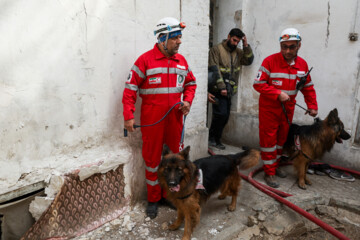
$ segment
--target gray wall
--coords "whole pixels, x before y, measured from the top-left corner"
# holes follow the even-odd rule
[[[252,65],[248,67],[243,67],[239,87],[239,94],[233,100],[231,118],[225,132],[224,141],[242,145],[258,146],[258,99],[259,95],[252,87],[255,76],[264,58],[280,50],[278,39],[282,30],[288,27],[294,27],[298,29],[303,37],[302,46],[298,54],[308,62],[309,67],[313,66],[312,77],[317,93],[319,108],[319,117],[324,119],[333,107],[338,109],[340,117],[344,123],[347,131],[353,135],[351,139],[343,144],[336,144],[332,152],[326,155],[323,160],[339,165],[360,169],[360,151],[358,143],[354,142],[359,112],[360,54],[360,41],[350,41],[348,35],[353,32],[360,34],[360,4],[358,0],[340,1],[325,0],[317,1],[305,0],[300,3],[296,0],[260,1],[245,0],[241,1],[228,0],[226,1],[215,1],[215,23],[214,38],[218,41],[225,38],[231,28],[240,26],[246,34],[248,40],[254,51],[255,59]],[[312,118],[305,114],[302,109],[296,107],[294,122],[305,124],[312,124]],[[299,105],[306,106],[300,92],[297,98]]]

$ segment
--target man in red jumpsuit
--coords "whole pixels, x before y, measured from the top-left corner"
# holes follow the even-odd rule
[[[142,99],[141,112],[140,120],[142,125],[152,124],[161,119],[174,104],[182,101],[183,105],[174,108],[164,120],[153,126],[141,128],[143,144],[142,149],[142,155],[146,165],[145,170],[148,205],[146,210],[147,216],[154,219],[157,215],[158,202],[165,196],[160,187],[158,182],[157,171],[161,158],[163,145],[165,142],[174,153],[179,152],[183,122],[183,116],[188,114],[195,94],[196,86],[196,80],[185,58],[181,55],[177,53],[181,42],[182,31],[186,26],[173,18],[168,17],[160,20],[156,26],[154,33],[158,42],[155,44],[153,49],[141,55],[136,61],[131,70],[125,85],[122,102],[123,104],[124,126],[128,131],[133,132],[135,122],[134,118],[135,104],[137,97],[137,91]]]
[[[295,99],[298,92],[296,86],[299,81],[301,76],[307,73],[309,69],[306,61],[297,55],[298,51],[301,46],[301,37],[297,29],[289,28],[283,31],[280,38],[280,52],[269,56],[265,58],[259,70],[253,85],[254,89],[260,93],[259,104],[259,132],[261,153],[261,157],[263,161],[263,167],[265,174],[265,182],[270,186],[276,188],[280,186],[276,179],[275,175],[279,177],[286,177],[286,174],[278,168],[278,163],[282,153],[282,149],[287,137],[289,126],[288,120],[292,122],[296,100]],[[308,108],[307,113],[314,117],[318,114],[317,108],[316,93],[309,74],[304,86],[301,90]],[[283,110],[284,105],[285,111]]]

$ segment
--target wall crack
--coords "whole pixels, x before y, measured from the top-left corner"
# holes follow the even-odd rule
[[[330,33],[330,0],[328,3],[328,10],[327,25],[327,30],[325,44],[326,49],[328,46],[329,37]]]

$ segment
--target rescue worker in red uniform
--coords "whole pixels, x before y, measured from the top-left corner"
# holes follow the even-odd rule
[[[287,137],[289,126],[288,120],[292,122],[296,100],[295,99],[298,92],[296,86],[299,81],[301,76],[307,73],[309,69],[306,61],[297,55],[298,51],[301,46],[301,37],[297,29],[289,28],[283,31],[280,38],[280,52],[269,56],[265,58],[259,70],[253,85],[254,89],[260,93],[259,104],[259,132],[261,153],[261,157],[263,161],[263,167],[265,174],[264,178],[266,183],[270,186],[276,188],[280,186],[276,179],[275,175],[279,177],[286,177],[286,173],[282,171],[278,168],[279,160],[282,154],[282,149]],[[304,96],[307,107],[307,113],[314,117],[318,114],[317,108],[316,93],[310,75],[308,75],[304,87],[300,90]],[[285,111],[283,109],[284,105]]]
[[[131,70],[125,85],[122,102],[123,104],[124,126],[128,131],[133,132],[135,122],[134,118],[135,104],[137,97],[137,91],[142,99],[141,112],[140,120],[142,125],[147,125],[155,123],[163,117],[174,104],[182,101],[183,105],[174,108],[164,120],[153,126],[141,128],[143,144],[142,149],[142,155],[146,164],[145,171],[147,190],[147,195],[148,205],[146,210],[147,216],[153,219],[157,216],[158,203],[165,195],[165,190],[163,194],[158,182],[157,171],[161,158],[163,145],[165,142],[174,153],[179,152],[183,122],[183,116],[188,114],[195,94],[196,86],[196,80],[185,58],[178,53],[181,42],[182,31],[186,26],[174,18],[168,17],[162,19],[157,23],[154,33],[158,42],[155,44],[153,49],[141,55],[136,61]]]

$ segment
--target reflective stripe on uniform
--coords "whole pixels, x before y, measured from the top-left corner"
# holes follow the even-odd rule
[[[259,70],[264,72],[268,75],[270,75],[270,71],[265,68],[266,67],[261,66],[259,69]]]
[[[285,93],[287,93],[290,97],[292,95],[296,95],[298,91],[299,90],[280,90]]]
[[[309,87],[315,85],[311,82],[307,83],[309,84],[304,85],[304,89],[306,87]]]
[[[177,68],[169,68],[169,73],[173,73],[175,74],[182,75],[186,76],[188,73],[188,71],[179,69]]]
[[[270,147],[266,148],[262,147],[259,149],[263,152],[272,152],[276,151],[276,146],[272,147]]]
[[[146,179],[146,183],[149,185],[154,186],[158,185],[158,180],[153,181]]]
[[[263,164],[266,165],[271,165],[277,162],[277,159],[267,160],[261,159],[263,160]]]
[[[234,73],[235,72],[241,71],[239,70],[242,68],[238,67],[234,69]]]
[[[153,173],[157,172],[158,168],[158,166],[154,168],[149,167],[145,166],[145,168],[148,172],[152,172]]]
[[[136,72],[139,76],[140,78],[144,79],[145,78],[145,74],[135,65],[133,65],[131,69],[132,70]]]
[[[283,146],[276,145],[276,149],[283,149]]]
[[[231,71],[231,69],[229,68],[220,68],[220,71],[226,73],[230,73]],[[239,67],[235,68],[234,67],[234,72],[236,72],[240,71],[241,68]]]
[[[160,73],[165,74],[170,73],[171,74],[177,74],[186,76],[188,73],[188,71],[176,68],[168,68],[164,67],[166,68],[159,67],[161,68],[157,68],[147,69],[146,72],[146,76],[148,76],[158,74]],[[169,69],[169,71],[168,73],[168,69]]]
[[[284,78],[286,79],[295,80],[297,76],[296,74],[279,73],[270,73],[270,78]]]
[[[146,76],[153,75],[161,73],[167,74],[167,69],[169,69],[165,67],[165,68],[158,67],[160,68],[156,68],[148,69],[146,71]]]
[[[266,81],[259,81],[255,80],[253,84],[264,84],[268,82]]]
[[[138,86],[133,84],[126,83],[125,85],[125,89],[126,88],[133,91],[138,91]]]
[[[195,81],[192,81],[188,83],[183,86],[197,85]]]
[[[230,72],[230,68],[226,68],[220,67],[220,71],[225,73],[229,73]]]
[[[184,89],[182,88],[184,87],[170,87],[168,88],[158,88],[144,89],[140,89],[139,93],[143,95],[154,94],[159,94],[176,93],[182,93]]]

